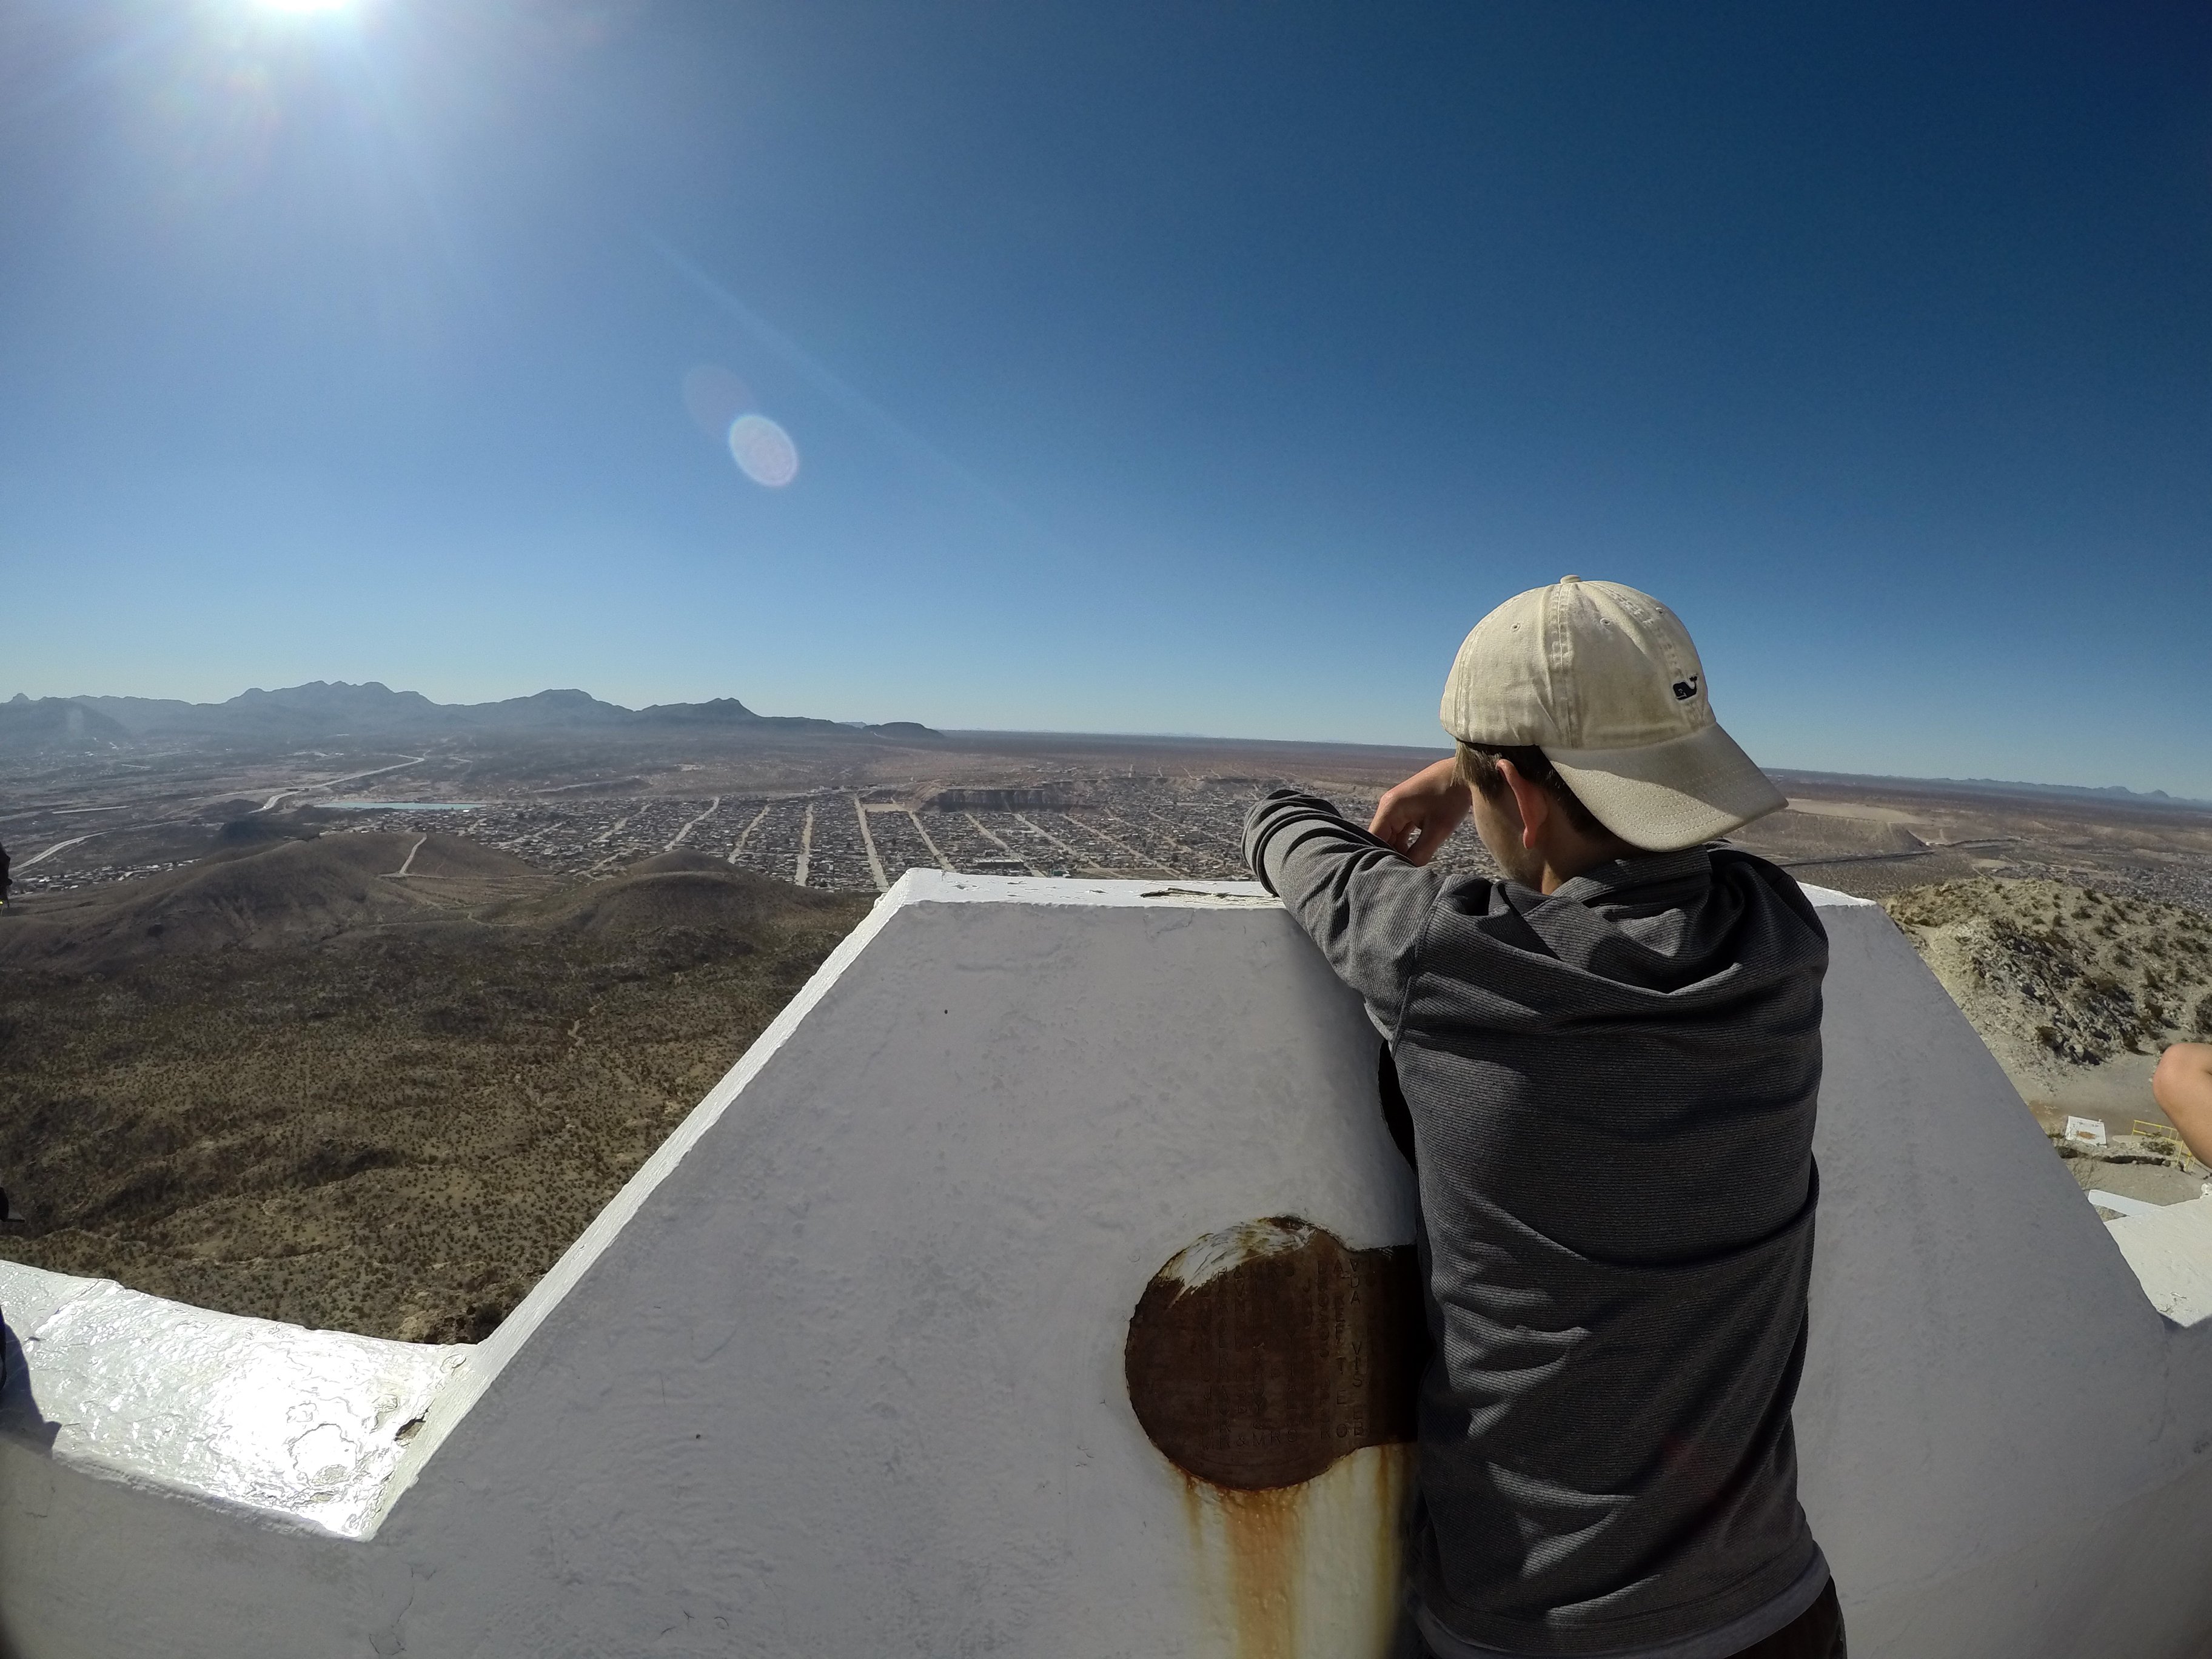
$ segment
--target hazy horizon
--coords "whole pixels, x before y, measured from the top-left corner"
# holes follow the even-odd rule
[[[727,698],[764,718],[823,718],[856,727],[908,720],[950,735],[1035,736],[1389,749],[1440,751],[1450,746],[1442,732],[1430,743],[1257,735],[1204,729],[1117,730],[1030,726],[941,726],[895,711],[852,717],[817,714],[807,710],[763,707],[756,699],[726,691],[685,702],[691,705]],[[2118,788],[2139,795],[2161,795],[2184,804],[2212,804],[2212,797],[2197,797],[2158,787],[2144,788],[2108,781],[2102,784],[1974,774],[1919,774],[1794,766],[1765,760],[1761,763],[1779,773],[1893,781],[2005,786],[2109,792]],[[394,695],[421,694],[413,688],[374,680],[357,682],[319,680],[288,686],[249,686],[227,697],[206,699],[149,697],[146,700],[182,702],[214,708],[254,693],[275,695],[320,684],[336,689],[380,688]],[[427,699],[438,708],[470,707],[562,692],[577,692],[633,713],[655,706],[604,697],[586,686],[544,686],[533,692],[516,692],[459,704],[433,697]],[[76,701],[140,695],[81,691],[62,700]],[[16,692],[5,701],[38,700],[27,692]]]

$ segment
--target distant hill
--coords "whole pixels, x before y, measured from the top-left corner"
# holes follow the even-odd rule
[[[735,698],[718,698],[703,703],[653,705],[639,712],[643,719],[663,724],[687,724],[744,725],[759,721],[763,718]]]
[[[112,717],[81,700],[45,697],[35,702],[19,693],[11,702],[0,705],[0,752],[32,753],[91,753],[132,745],[132,733]]]
[[[498,917],[503,922],[595,939],[651,938],[665,941],[689,933],[743,940],[766,923],[793,915],[831,914],[848,900],[805,890],[738,868],[710,855],[676,850],[630,865],[615,879],[563,887],[544,901],[517,907]]]
[[[629,709],[574,689],[550,690],[524,696],[473,705],[444,705],[412,691],[396,691],[381,684],[316,683],[272,690],[254,688],[219,704],[140,697],[91,696],[33,701],[21,696],[0,707],[0,753],[87,752],[153,739],[301,742],[364,737],[411,740],[449,736],[706,731],[802,732],[898,741],[929,740],[939,734],[908,720],[866,727],[810,717],[759,715],[735,697]]]
[[[125,963],[150,957],[238,948],[258,950],[316,943],[343,933],[418,917],[428,902],[420,887],[387,878],[406,863],[418,837],[403,833],[358,833],[274,840],[250,833],[199,864],[138,881],[103,885],[29,906],[0,931],[0,967],[65,971],[112,971]],[[520,860],[453,837],[437,835],[426,841],[414,864],[427,874],[435,866],[483,872],[488,860],[526,878],[538,873]]]
[[[1769,769],[1774,777],[1786,785],[1793,781],[1817,786],[1825,783],[1858,787],[1876,784],[1919,792],[1963,793],[2020,797],[2044,796],[2078,801],[2156,807],[2200,809],[2212,805],[2212,801],[2172,795],[2163,790],[2140,792],[2118,785],[2096,787],[2039,783],[1983,778],[1937,778],[1823,773]]]
[[[236,951],[259,952],[318,944],[354,933],[450,923],[459,908],[474,922],[535,937],[547,949],[574,938],[659,938],[682,934],[743,939],[762,924],[797,916],[837,913],[847,902],[757,875],[706,854],[678,850],[641,860],[609,878],[586,882],[549,875],[518,858],[464,837],[438,833],[359,832],[322,834],[252,817],[228,827],[215,854],[182,870],[41,899],[0,927],[0,967],[72,975],[112,972],[160,958]]]

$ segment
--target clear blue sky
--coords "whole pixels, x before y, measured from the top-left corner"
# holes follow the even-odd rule
[[[574,684],[628,704],[735,694],[765,711],[984,726],[1437,742],[1436,697],[1457,640],[1497,600],[1570,570],[1648,587],[1691,623],[1723,720],[1768,764],[2155,787],[2212,798],[2212,17],[2202,4],[848,4],[832,0],[370,0],[297,15],[243,0],[0,0],[0,691],[218,696],[311,678],[374,679],[459,701]],[[781,423],[800,468],[780,489],[749,480],[719,434],[741,407]]]

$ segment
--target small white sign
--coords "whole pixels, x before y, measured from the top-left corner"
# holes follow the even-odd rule
[[[2063,1139],[2069,1142],[2102,1146],[2107,1145],[2107,1133],[2104,1122],[2096,1119],[2069,1115],[2066,1120]]]

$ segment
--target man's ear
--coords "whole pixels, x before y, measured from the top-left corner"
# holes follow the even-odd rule
[[[1501,757],[1497,763],[1498,770],[1508,784],[1514,797],[1521,824],[1521,844],[1526,848],[1534,850],[1553,812],[1553,805],[1546,791],[1523,776],[1511,761]]]

